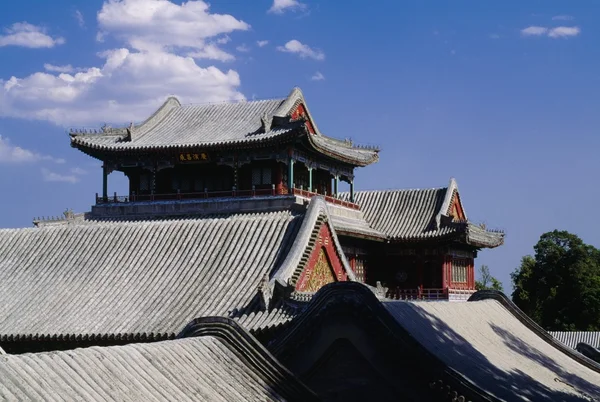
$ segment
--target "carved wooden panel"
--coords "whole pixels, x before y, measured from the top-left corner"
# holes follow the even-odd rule
[[[292,112],[291,116],[292,120],[305,119],[307,128],[311,134],[315,134],[315,130],[303,104],[299,104],[296,109]]]
[[[308,261],[296,284],[296,290],[303,292],[315,292],[323,286],[329,283],[337,281],[347,281],[347,276],[332,240],[332,235],[327,224],[323,224],[319,230],[318,236],[315,247],[312,251]]]
[[[307,272],[306,279],[303,284],[303,288],[298,290],[308,292],[315,292],[325,285],[337,281],[331,265],[323,248],[321,248],[319,252],[319,257],[313,269]]]
[[[452,199],[452,203],[450,208],[449,211],[449,216],[451,216],[452,217],[454,221],[463,221],[465,220],[465,216],[460,199],[458,192],[454,192]]]

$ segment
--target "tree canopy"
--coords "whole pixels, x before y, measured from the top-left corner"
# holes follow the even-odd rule
[[[503,287],[501,282],[496,278],[492,276],[487,265],[482,265],[479,270],[480,280],[475,280],[475,286],[477,290],[497,290],[503,292]]]
[[[534,248],[535,256],[526,256],[522,258],[520,266],[511,274],[514,290],[512,296],[514,303],[541,326],[547,330],[564,331],[600,331],[600,250],[586,244],[577,236],[566,231],[555,230],[542,235]]]

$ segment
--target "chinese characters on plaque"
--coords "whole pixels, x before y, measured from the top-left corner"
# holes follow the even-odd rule
[[[179,156],[179,162],[194,162],[207,161],[209,160],[208,155],[206,152],[200,152],[198,153],[180,153]]]

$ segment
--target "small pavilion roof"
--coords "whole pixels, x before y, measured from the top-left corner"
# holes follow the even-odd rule
[[[15,400],[156,401],[160,400],[179,401],[281,401],[285,400],[304,401],[317,401],[317,396],[263,348],[257,340],[230,321],[224,321],[202,326],[205,335],[159,342],[119,346],[82,348],[73,350],[0,356],[0,394],[4,400]]]
[[[92,134],[88,131],[71,131],[72,145],[85,151],[94,150],[109,152],[123,152],[157,150],[183,150],[192,148],[239,147],[263,146],[275,142],[288,141],[294,137],[307,136],[314,149],[331,157],[358,166],[365,166],[378,160],[378,149],[358,147],[347,141],[340,141],[323,135],[318,129],[309,112],[303,95],[299,88],[294,88],[287,98],[202,105],[182,105],[177,98],[171,97],[152,115],[139,125],[132,125],[128,128],[104,128]],[[301,103],[308,114],[300,119],[292,119],[292,115]],[[311,135],[305,127],[306,121],[314,131]]]
[[[355,202],[359,205],[365,220],[373,231],[378,232],[391,241],[422,241],[460,236],[467,243],[479,247],[495,247],[504,243],[504,233],[488,230],[481,226],[473,224],[466,219],[459,221],[453,221],[450,215],[452,205],[458,195],[458,187],[455,180],[451,179],[448,187],[427,189],[389,190],[361,191],[355,192]],[[349,223],[340,222],[340,228],[336,227],[341,233],[345,232],[352,233],[352,228]],[[341,199],[350,200],[350,193],[340,193]],[[365,233],[364,229],[356,234]],[[357,228],[361,225],[355,224]]]
[[[162,339],[173,338],[192,318],[211,315],[233,317],[252,331],[266,330],[289,321],[295,312],[282,300],[273,297],[275,286],[293,286],[307,263],[308,257],[316,245],[315,239],[322,225],[330,225],[325,200],[315,197],[304,211],[289,211],[224,215],[181,219],[123,222],[84,221],[74,224],[22,229],[0,229],[0,340],[39,339],[137,339],[141,338]],[[336,250],[349,279],[355,279],[331,228]]]

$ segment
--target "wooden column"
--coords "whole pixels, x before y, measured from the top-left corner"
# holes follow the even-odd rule
[[[354,195],[354,184],[353,180],[350,180],[350,202],[354,203],[355,202]]]
[[[313,180],[312,175],[313,177],[312,171],[313,173],[313,169],[312,167],[308,167],[309,177],[308,187],[308,191],[313,191],[312,186],[313,188]]]
[[[339,185],[339,175],[336,174],[334,177],[334,184],[333,195],[337,197]]]
[[[108,198],[108,169],[105,163],[103,166],[103,181],[102,196],[104,201],[106,202]]]
[[[421,254],[417,256],[417,276],[418,286],[421,292],[423,291],[423,274],[424,258],[422,254]]]
[[[282,163],[277,162],[279,163],[276,163],[275,175],[275,191],[277,195],[279,195],[283,194],[283,181],[282,176],[283,178],[282,171]]]
[[[293,176],[294,170],[294,161],[291,157],[289,160],[288,167],[288,194],[293,194],[293,189],[292,191],[294,184]]]

